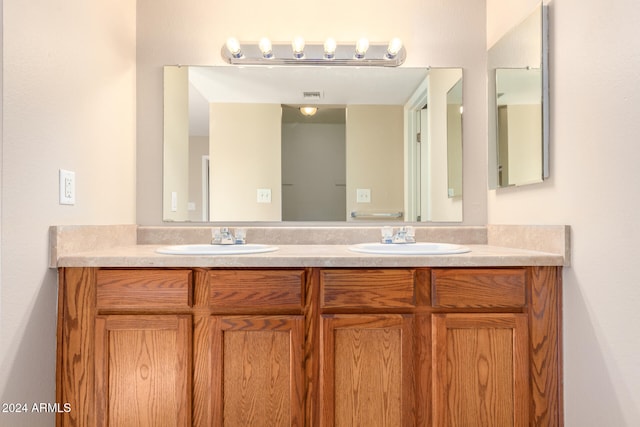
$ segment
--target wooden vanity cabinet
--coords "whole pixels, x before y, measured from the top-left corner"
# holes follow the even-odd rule
[[[319,363],[320,367],[319,426],[414,426],[414,392],[413,385],[414,345],[414,317],[412,313],[416,303],[414,279],[415,271],[410,269],[390,269],[362,270],[324,270],[320,271],[321,318]]]
[[[515,268],[422,268],[156,269],[60,268],[56,401],[70,404],[71,412],[57,414],[57,426],[281,426],[486,426],[503,425],[562,426],[560,347],[561,267],[519,267]]]
[[[197,272],[196,305],[207,308],[196,313],[194,352],[194,426],[305,426],[304,321],[305,270],[201,270]]]

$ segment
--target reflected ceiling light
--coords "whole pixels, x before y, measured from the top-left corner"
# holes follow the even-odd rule
[[[227,45],[226,43],[227,48],[231,54],[231,56],[237,59],[242,57],[242,49],[240,49],[240,42],[234,37],[229,37],[227,40]]]
[[[364,38],[360,38],[356,44],[354,57],[357,59],[362,59],[364,58],[369,47],[369,43],[368,39]]]
[[[224,60],[228,63],[236,65],[280,65],[359,66],[375,66],[394,67],[403,64],[406,58],[406,50],[400,40],[396,38],[387,43],[370,43],[365,37],[356,42],[354,51],[354,42],[341,44],[332,38],[327,38],[324,43],[306,43],[302,37],[298,36],[288,43],[279,42],[275,43],[266,38],[262,38],[259,42],[240,42],[235,38],[229,38],[223,47],[221,53]]]
[[[402,41],[398,38],[393,38],[389,43],[385,57],[388,59],[392,59],[396,57],[402,48]]]
[[[335,57],[335,53],[337,46],[335,39],[331,38],[327,38],[324,43],[323,47],[324,51],[324,58],[327,59],[332,59]]]
[[[293,39],[292,44],[293,54],[294,58],[299,59],[303,58],[304,54],[305,42],[303,38],[299,36],[297,36]]]
[[[268,38],[264,37],[260,40],[259,44],[259,48],[264,58],[269,59],[273,58],[273,54],[271,41]]]
[[[300,112],[305,116],[311,116],[315,115],[317,111],[317,107],[300,107]]]

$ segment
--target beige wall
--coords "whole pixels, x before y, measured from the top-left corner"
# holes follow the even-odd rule
[[[460,70],[433,70],[429,74],[428,113],[428,152],[427,156],[429,173],[426,178],[428,183],[428,199],[426,208],[428,213],[426,220],[435,222],[450,221],[461,221],[463,217],[463,198],[448,198],[448,185],[447,106],[447,93],[460,78]],[[467,179],[463,176],[463,183]]]
[[[358,105],[350,105],[346,112],[346,203],[348,219],[351,219],[350,212],[356,211],[369,212],[403,212],[404,200],[403,184],[404,168],[403,152],[404,142],[404,111],[402,106]],[[357,189],[370,189],[371,203],[357,203]]]
[[[209,149],[209,140],[208,136],[191,136],[189,139],[189,169],[188,173],[189,179],[189,192],[188,203],[194,203],[194,210],[188,211],[189,220],[194,221],[203,221],[203,205],[205,205],[205,197],[203,197],[203,155],[208,157]]]
[[[56,334],[56,271],[48,268],[48,227],[54,224],[114,224],[135,222],[135,72],[135,3],[128,0],[43,2],[6,0],[2,3],[4,20],[2,53],[3,59],[2,217],[0,299],[0,402],[54,402]],[[58,172],[60,168],[76,171],[76,204],[71,207],[58,205]],[[14,416],[1,413],[0,426],[50,426],[54,424],[54,414],[19,414]]]
[[[537,105],[510,105],[506,107],[507,111],[508,155],[509,172],[508,183],[526,184],[540,182],[542,171],[542,130],[540,124],[542,120],[542,112],[539,104]]]
[[[281,132],[282,110],[280,104],[225,104],[211,103],[210,108],[210,142],[209,146],[210,164],[210,218],[214,221],[279,221],[281,217]],[[257,203],[257,189],[271,189],[271,203]]]
[[[163,83],[164,92],[164,116],[171,119],[164,120],[163,134],[164,138],[164,145],[163,162],[164,166],[163,183],[163,210],[166,220],[177,221],[184,221],[188,219],[187,205],[189,193],[189,102],[188,94],[189,76],[187,67],[165,67]],[[177,200],[174,211],[172,207],[172,199],[174,193]]]
[[[640,232],[638,217],[640,210],[640,175],[637,164],[640,158],[639,121],[640,89],[638,71],[640,67],[640,40],[637,35],[640,18],[640,2],[615,0],[606,4],[579,0],[555,0],[550,3],[551,170],[550,179],[540,184],[488,192],[489,222],[501,224],[570,224],[572,234],[572,266],[563,272],[565,426],[640,426],[640,328],[640,272],[638,268]],[[488,22],[492,22],[495,8],[531,7],[534,1],[492,0]]]
[[[485,5],[483,1],[456,0],[401,0],[393,3],[391,16],[389,7],[371,3],[367,0],[308,2],[295,5],[286,0],[273,0],[268,2],[225,0],[206,2],[191,0],[138,0],[137,101],[138,109],[137,222],[144,225],[162,224],[162,66],[170,64],[223,65],[220,50],[225,40],[232,35],[242,40],[258,40],[266,34],[274,41],[286,41],[301,33],[308,41],[321,41],[330,35],[340,41],[354,41],[363,35],[374,41],[385,41],[395,37],[402,37],[408,52],[405,66],[460,67],[465,69],[464,174],[464,224],[475,225],[486,224],[486,104]],[[366,10],[366,19],[352,19],[361,15]],[[239,19],[238,11],[244,11]]]

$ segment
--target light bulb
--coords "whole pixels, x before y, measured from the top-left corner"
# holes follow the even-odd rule
[[[365,38],[360,38],[356,44],[355,53],[355,58],[357,59],[363,59],[369,46],[369,40]]]
[[[259,48],[264,58],[269,59],[273,57],[272,47],[272,43],[271,42],[268,38],[264,37],[259,41]]]
[[[312,116],[316,114],[317,110],[317,108],[315,107],[301,107],[300,110],[301,113],[306,116]]]
[[[393,38],[389,43],[385,57],[388,59],[392,59],[395,58],[402,48],[402,41],[398,38]]]
[[[226,45],[227,48],[231,54],[234,58],[239,58],[243,56],[241,49],[241,47],[239,41],[235,38],[232,37],[227,40]]]
[[[332,59],[334,58],[337,45],[335,39],[331,38],[327,38],[325,42],[324,43],[324,55],[325,59]]]
[[[293,55],[296,59],[300,59],[304,57],[304,52],[305,42],[303,38],[299,36],[298,36],[293,39],[292,43]]]

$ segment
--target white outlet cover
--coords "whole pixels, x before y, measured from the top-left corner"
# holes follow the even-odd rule
[[[357,203],[371,203],[371,190],[369,189],[357,189],[356,191]]]
[[[260,203],[271,203],[271,189],[264,188],[260,188],[258,189],[257,190],[257,202]]]
[[[59,171],[59,204],[64,205],[75,205],[75,172],[61,169]]]

